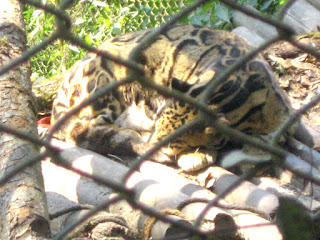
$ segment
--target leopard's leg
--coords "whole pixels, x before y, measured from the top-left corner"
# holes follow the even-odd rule
[[[204,153],[206,152],[196,150],[195,152],[183,153],[178,155],[177,163],[180,168],[186,172],[190,172],[199,170],[205,167],[212,165],[216,160],[217,155],[217,151],[211,151],[208,153]]]
[[[194,171],[206,167],[214,162],[217,155],[215,149],[224,139],[224,136],[218,134],[214,128],[209,126],[198,126],[195,128],[189,130],[181,136],[171,142],[166,146],[162,147],[161,151],[172,157],[176,156],[179,167],[186,171]],[[156,144],[161,139],[174,131],[179,127],[197,118],[199,115],[198,111],[187,104],[182,103],[178,101],[171,101],[161,113],[155,123],[155,128],[150,141],[152,145]],[[221,116],[218,120],[220,123],[227,124],[227,122],[225,118]],[[211,157],[208,153],[210,149]],[[202,149],[197,152],[196,149]],[[206,149],[208,150],[201,150]]]
[[[113,99],[106,100],[107,96],[104,96],[105,100],[104,108],[98,110],[97,107],[94,112],[92,105],[86,108],[67,122],[62,135],[67,136],[65,140],[73,142],[79,146],[99,153],[106,156],[110,154],[118,156],[124,156],[135,157],[144,154],[150,149],[150,145],[147,141],[150,134],[151,126],[154,123],[149,119],[141,119],[143,114],[139,114],[139,119],[140,123],[136,120],[137,116],[132,116],[132,114],[136,115],[137,108],[131,113],[132,109],[131,108],[136,106],[124,107],[125,110],[116,112],[119,107],[111,107],[106,104],[110,102],[114,106],[116,106],[117,100]],[[169,160],[168,156],[164,154],[161,151],[151,157],[160,161],[167,161]]]

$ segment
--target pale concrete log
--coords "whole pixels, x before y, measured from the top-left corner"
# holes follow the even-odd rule
[[[267,220],[257,215],[252,214],[248,214],[248,212],[244,211],[235,210],[231,210],[231,213],[234,217],[236,223],[239,229],[240,234],[248,240],[281,240],[283,239],[281,234],[278,228],[275,224],[269,224],[271,223]]]
[[[159,163],[147,161],[140,165],[140,172],[145,175],[152,178],[161,183],[168,184],[168,185],[174,183],[176,189],[181,192],[191,197],[196,198],[202,198],[213,199],[216,195],[211,191],[200,186],[195,182],[187,179],[179,174],[177,170]],[[156,171],[153,170],[156,169]]]
[[[262,217],[247,211],[234,210],[232,209],[227,211],[229,211],[233,217],[237,226],[242,237],[249,240],[259,240],[282,239],[281,235],[276,225],[267,220]],[[181,176],[177,175],[177,171],[164,165],[152,162],[144,162],[140,168],[141,173],[151,176],[152,175],[157,181],[167,183],[174,182],[176,186],[181,184],[181,188],[184,193],[195,198],[213,199],[217,196],[210,191],[194,184],[190,181]],[[204,178],[200,182],[210,181],[214,182],[219,180],[219,175],[228,171],[217,167],[216,171],[213,172],[209,170],[201,174],[197,178]],[[188,216],[192,216],[192,212],[197,208],[193,206],[198,203],[194,203],[189,206],[189,205],[182,209],[182,212],[188,214]],[[237,201],[237,196],[234,201],[226,205],[237,207],[238,206],[249,206],[246,204],[242,204]],[[265,197],[264,201],[275,200],[268,191],[260,189],[265,193]],[[220,200],[219,203],[226,204],[224,200]],[[189,185],[183,184],[181,182],[190,182]],[[202,206],[199,206],[197,213],[201,210]],[[157,168],[157,172],[150,171]],[[239,190],[238,194],[242,194],[241,190]],[[193,214],[195,218],[199,214]],[[251,225],[255,226],[247,228],[246,227]],[[253,188],[257,191],[258,187]],[[220,173],[216,175],[219,170]],[[209,214],[213,216],[213,213]],[[240,228],[245,226],[246,228]],[[246,188],[247,185],[243,187]]]
[[[64,168],[58,166],[50,162],[44,161],[42,164],[42,168],[47,199],[49,213],[52,214],[75,206],[79,206],[79,204],[92,205],[97,205],[102,202],[108,200],[112,190],[104,186],[95,183],[87,178],[83,178],[77,174]],[[59,232],[65,225],[66,218],[68,217],[68,213],[50,221],[50,225],[52,233],[55,234]]]
[[[82,204],[98,205],[110,198],[112,190],[104,186],[98,184],[90,180],[61,167],[49,162],[43,162],[43,171],[44,179],[50,213],[54,213],[70,207]],[[62,157],[70,162],[74,167],[90,174],[121,183],[121,181],[128,168],[111,160],[87,150],[75,147],[71,145],[59,142],[59,147],[67,148],[61,153]],[[151,188],[143,191],[144,185],[139,184],[145,181],[153,181],[148,179],[143,178],[140,173],[133,174],[131,183],[136,181],[137,187],[133,183],[133,187],[137,192],[142,194],[138,200],[149,205],[157,205],[156,195],[162,193],[167,196],[163,188],[154,181]],[[137,234],[139,229],[141,229],[141,219],[143,215],[140,210],[136,210],[129,215],[130,210],[123,216],[127,221],[132,230]],[[74,215],[71,219],[78,219],[78,213],[63,215],[51,221],[52,232],[57,233],[70,222],[70,215]],[[171,224],[157,223],[154,227],[151,237],[159,236],[159,234],[164,233],[164,229],[168,229]],[[112,213],[122,215],[124,210],[124,205],[119,202],[110,207]],[[168,202],[169,206],[175,201],[187,198],[182,194],[176,193],[172,201]],[[183,219],[174,217],[174,221],[186,221]],[[93,170],[92,166],[96,166],[97,170]],[[55,176],[62,176],[64,177],[58,178]],[[159,202],[166,202],[165,199]],[[164,187],[168,190],[168,185]],[[113,210],[121,208],[119,211]],[[168,207],[165,203],[164,208]],[[147,196],[149,191],[150,197]]]
[[[266,213],[271,214],[276,211],[279,204],[277,196],[249,182],[245,181],[224,198],[229,204],[239,206],[248,206]],[[283,238],[277,226],[264,218],[258,215],[239,210],[229,210],[233,217],[241,235],[242,236],[249,240],[267,240],[272,239],[279,240]],[[217,194],[221,193],[233,183],[233,182],[238,180],[239,177],[226,170],[219,167],[211,167],[203,174],[210,174],[216,178],[213,188]]]
[[[160,183],[174,188],[173,191],[178,191],[188,196],[184,201],[190,198],[197,199],[203,199],[212,200],[217,196],[213,192],[206,189],[200,186],[196,183],[187,179],[182,176],[178,175],[176,170],[161,164],[149,161],[145,161],[140,167],[140,170],[142,174],[156,180]],[[198,216],[201,211],[206,207],[206,203],[192,203],[184,207],[181,211],[187,218],[191,220],[195,220]],[[205,219],[209,220],[213,220],[218,214],[223,214],[227,213],[219,208],[213,207],[212,206],[205,216]],[[219,202],[223,204],[227,204],[223,201]]]
[[[299,157],[305,161],[310,164],[310,168],[312,166],[320,170],[320,153],[310,148],[304,144],[293,138],[289,138],[288,141],[288,148],[290,152]]]
[[[95,206],[109,199],[110,195],[113,191],[105,186],[100,185],[86,178],[84,178],[73,172],[49,162],[44,161],[42,164],[42,168],[44,179],[45,190],[46,190],[49,213],[52,214],[68,208],[82,204]],[[91,165],[91,161],[93,161],[101,156],[99,155],[81,148],[75,148],[74,145],[68,144],[54,139],[52,142],[57,147],[64,150],[61,154],[63,158],[69,160],[76,167],[83,169],[87,172],[93,174],[96,165]],[[109,178],[121,179],[128,169],[120,164],[114,165],[112,160],[109,165],[104,164],[100,167],[101,172],[109,172]],[[49,223],[54,234],[59,232],[65,225],[66,218],[70,215],[66,214],[54,219]],[[104,162],[104,158],[99,160]]]
[[[299,158],[291,153],[288,153],[283,165],[284,168],[289,170],[292,171],[297,174],[298,173],[302,174],[302,176],[312,176],[312,179],[314,179],[316,183],[320,183],[320,171],[307,162]]]
[[[320,202],[315,199],[314,196],[310,196],[303,194],[297,194],[297,190],[291,190],[294,189],[301,189],[300,187],[303,187],[302,184],[298,187],[291,181],[282,181],[283,178],[279,179],[274,179],[267,177],[261,177],[263,178],[259,178],[259,183],[256,185],[260,188],[268,191],[278,196],[288,196],[293,198],[297,200],[303,204],[304,206],[312,211],[320,208]],[[281,184],[278,183],[281,181]],[[288,173],[283,173],[286,174]],[[287,187],[282,187],[285,186]]]
[[[224,198],[228,203],[232,204],[236,204],[242,206],[249,206],[258,209],[266,214],[270,214],[274,212],[277,208],[279,204],[278,198],[273,194],[269,192],[259,188],[255,185],[247,181],[244,181],[235,189],[231,192]],[[239,179],[239,177],[228,171],[220,167],[214,166],[206,169],[206,174],[210,174],[216,178],[213,188],[215,190],[216,194],[220,194],[232,184]]]
[[[177,187],[171,181],[169,185],[162,183],[160,184],[155,180],[138,172],[134,172],[128,180],[126,186],[135,190],[137,194],[136,196],[138,200],[150,206],[160,209],[164,209],[169,208],[174,209],[182,202],[190,198],[189,196],[180,192],[181,184]],[[128,169],[127,167],[87,150],[78,148],[62,143],[64,149],[61,153],[61,156],[76,168],[93,175],[120,183]],[[76,190],[70,190],[66,191],[61,187],[54,186],[46,188],[56,192],[68,199],[72,199],[72,202],[78,202],[84,204],[90,204],[95,205],[102,202],[110,197],[106,195],[97,197],[88,197],[88,189],[79,187],[78,182],[79,178],[71,174],[72,176],[66,178],[75,183],[68,182],[70,187],[76,188]],[[210,216],[210,220],[213,220],[218,213],[223,214],[231,219],[233,219],[223,211],[213,207],[206,217]],[[199,204],[194,204],[198,209],[189,212],[194,215],[189,216],[185,213],[186,219],[194,219],[195,212],[201,213],[199,212],[206,206],[203,202],[199,208]],[[57,176],[53,169],[47,169],[46,172],[49,171],[54,179],[51,183],[57,185],[56,176]],[[96,192],[99,194],[104,191],[98,190],[97,192],[92,185],[92,190],[90,190],[90,195]],[[48,185],[50,181],[46,178],[51,176],[44,173],[45,185]],[[53,141],[56,146],[59,146],[61,142]],[[83,195],[83,199],[80,200],[79,195]],[[71,192],[71,196],[67,196],[69,192]],[[134,222],[131,218],[129,222]],[[135,227],[138,229],[139,225]]]
[[[266,191],[261,191],[262,189],[258,187],[251,183],[245,181],[237,188],[228,195],[225,200],[230,203],[237,203],[241,205],[245,205],[253,207],[258,209],[268,214],[273,212],[277,209],[278,205],[278,200],[275,195],[273,195]],[[299,173],[303,176],[311,176],[315,181],[320,182],[320,171],[314,167],[306,161],[299,158],[291,153],[288,153],[287,157],[283,163],[283,167],[294,172],[295,174]],[[210,167],[206,172],[211,174],[217,178],[214,188],[217,194],[221,193],[233,183],[233,182],[238,180],[238,177],[227,171],[221,168],[215,167]],[[295,181],[296,188],[304,189],[303,188],[304,179],[300,178],[295,179],[300,179],[298,185]],[[302,145],[306,147],[309,151],[312,150],[300,143]],[[312,159],[312,155],[310,155],[310,162]],[[318,187],[315,184],[314,188]],[[308,156],[303,156],[306,158]],[[315,161],[317,161],[315,157]]]
[[[319,10],[320,10],[320,1],[318,0],[308,0],[309,3]]]
[[[127,183],[127,187],[135,189],[137,193],[137,199],[159,209],[175,208],[180,204],[187,200],[191,197],[212,199],[216,196],[211,192],[202,188],[195,183],[188,180],[181,176],[177,175],[177,171],[157,163],[149,162],[144,162],[141,167],[141,173],[135,172],[130,178]],[[86,150],[74,147],[62,151],[62,156],[68,159],[76,167],[88,173],[93,173],[97,176],[104,177],[108,179],[112,178],[115,181],[122,179],[127,168],[118,163],[111,161],[104,157]],[[140,214],[142,213],[138,210],[134,210],[124,200],[109,207],[110,212],[124,216],[132,229],[141,229],[144,221],[149,217]],[[192,220],[196,218],[205,206],[205,203],[193,203],[182,209],[182,212],[188,220]],[[205,218],[214,221],[217,214],[226,218],[233,219],[219,208],[211,208]],[[268,239],[276,239],[277,233],[274,237],[273,235],[277,230],[276,226],[271,225],[272,231],[269,230],[261,235],[270,237]],[[248,225],[245,221],[246,218],[235,217],[236,223],[242,225]],[[70,198],[75,202],[79,200],[74,197],[75,190],[69,190],[64,193],[73,192]],[[164,227],[161,223],[156,223],[161,225],[159,231],[152,229],[152,234],[159,234]],[[248,228],[248,235],[254,234],[251,232],[256,230],[256,228]],[[253,214],[254,217],[248,219],[256,218],[260,222],[266,222]],[[77,187],[77,194],[81,194],[81,188]],[[246,216],[253,213],[245,212]],[[230,225],[230,230],[236,227]],[[108,168],[111,172],[105,173]],[[112,166],[104,166],[109,164],[109,161]],[[92,166],[96,166],[94,172]],[[51,176],[56,176],[53,172]],[[76,180],[80,178],[72,177]],[[90,201],[83,203],[93,203]],[[235,205],[239,205],[237,201]],[[88,190],[85,194],[88,195]],[[103,198],[99,197],[100,201]],[[67,179],[73,179],[68,177]]]
[[[320,150],[320,128],[304,117],[302,117],[302,121],[303,125],[308,131],[312,137],[314,144],[314,148]]]
[[[147,162],[143,164],[157,168],[142,171],[142,174],[138,172],[134,172],[126,184],[127,187],[136,190],[140,200],[150,205],[155,204],[155,206],[161,209],[169,207],[172,208],[176,208],[178,203],[186,200],[191,196],[196,197],[200,197],[200,195],[195,195],[195,188],[198,192],[207,191],[194,183],[192,183],[184,178],[177,175],[173,175],[172,169],[162,166],[162,167],[168,171],[162,171],[161,174],[157,174],[161,168],[161,164],[156,164],[156,166],[149,162]],[[90,174],[108,179],[121,184],[121,180],[124,176],[128,169],[128,168],[118,163],[108,159],[96,153],[54,140],[53,142],[55,146],[65,148],[61,153],[62,157],[72,163],[73,167],[80,169]],[[107,192],[100,189],[96,191],[97,197],[88,197],[86,193],[88,189],[85,185],[81,185],[85,191],[83,192],[79,192],[80,188],[75,192],[70,190],[64,191],[62,187],[54,186],[48,187],[48,188],[63,194],[70,194],[72,195],[67,197],[78,203],[85,204],[97,205],[104,199],[104,195],[108,196]],[[47,189],[47,177],[51,178],[53,180],[51,184],[57,183],[56,175],[53,169],[45,171],[50,173],[47,175],[44,172],[45,180],[45,185]],[[68,179],[73,179],[74,183],[70,183],[71,188],[79,187],[78,183],[76,182],[78,178],[76,175],[72,174]],[[158,181],[160,177],[164,179],[172,179],[169,181],[165,182],[163,181],[161,186]],[[207,192],[207,197],[213,198],[215,194]],[[149,180],[147,186],[143,183]],[[67,171],[60,168],[59,172],[62,171]],[[185,192],[186,190],[189,194],[189,197]],[[84,183],[89,185],[90,187],[90,183]],[[204,194],[202,192],[201,198]]]
[[[158,163],[146,162],[141,165],[141,173],[135,172],[126,184],[127,188],[134,188],[140,197],[149,203],[156,203],[158,208],[167,208],[165,207],[176,208],[178,203],[191,197],[212,199],[216,196],[211,192],[205,189],[177,174],[177,172],[170,168],[162,165]],[[87,173],[102,177],[120,183],[128,169],[127,167],[88,150],[79,148],[53,139],[53,145],[65,149],[61,152],[61,156],[70,162],[75,167],[81,169]],[[66,196],[73,201],[85,204],[97,205],[107,198],[103,198],[103,195],[108,196],[108,190],[104,191],[102,186],[93,195],[97,194],[97,197],[88,197],[86,193],[88,189],[85,185],[81,185],[85,190],[82,194],[79,190],[76,192],[69,190],[65,191],[63,187],[54,186],[54,184],[57,180],[53,169],[58,168],[58,172],[63,171],[65,176],[67,170],[54,166],[51,170],[47,169],[48,175],[44,173],[46,189],[58,192]],[[81,179],[75,174],[70,174],[71,176],[66,178],[75,181],[69,184],[71,188],[78,187],[77,179]],[[150,180],[149,185],[156,185],[146,189],[145,184],[137,185],[147,179]],[[51,178],[53,186],[46,186]],[[167,196],[173,201],[167,201],[170,199],[160,199]],[[150,190],[153,194],[145,194]],[[52,163],[42,163],[46,166]],[[165,186],[165,187],[160,186],[159,182]],[[90,183],[86,183],[90,187]],[[70,192],[71,196],[67,196]]]
[[[286,160],[284,165],[289,169],[287,170],[281,170],[279,175],[279,179],[285,184],[289,184],[297,189],[302,189],[305,191],[312,193],[312,198],[320,200],[320,186],[319,184],[320,180],[319,176],[320,172],[319,170],[320,166],[319,167],[320,161],[320,156],[318,152],[310,148],[305,145],[294,139],[289,139],[288,146],[291,153],[287,156]],[[305,177],[301,177],[296,174],[291,172],[292,169],[298,171],[306,176],[311,177],[319,182],[317,183],[312,184],[309,183],[308,182]],[[299,157],[297,159],[296,155]],[[308,183],[308,187],[307,188],[307,183]]]
[[[113,193],[113,190],[104,186],[100,185],[89,179],[84,178],[77,174],[62,167],[60,167],[50,162],[42,162],[42,170],[45,177],[45,187],[47,195],[51,193],[58,193],[66,198],[72,202],[76,203],[85,204],[95,205],[99,204],[103,201],[108,199],[109,195]],[[86,168],[86,166],[82,164],[81,168]],[[60,178],[56,176],[64,176]],[[89,157],[87,161],[90,161]]]
[[[174,233],[168,233],[172,227],[172,225],[164,222],[155,220],[152,224],[151,220],[153,222],[153,218],[143,214],[140,210],[132,208],[132,207],[127,201],[123,200],[114,204],[109,207],[110,212],[114,214],[118,214],[124,217],[130,221],[127,221],[129,228],[133,230],[135,235],[139,235],[143,239],[148,239],[151,237],[157,239],[161,239],[164,237],[172,237],[176,234],[181,234],[185,231],[181,230],[177,231],[177,228]],[[168,211],[166,214],[172,221],[187,224],[188,226],[192,226],[188,219],[181,218],[181,216],[176,216],[171,214],[167,214],[171,211]],[[162,213],[165,214],[165,211]]]
[[[240,36],[241,36],[248,41],[249,44],[255,47],[259,47],[261,45],[265,42],[265,39],[260,36],[255,32],[251,30],[244,26],[240,26],[232,30],[232,32]]]
[[[285,23],[292,27],[296,34],[302,34],[312,32],[319,31],[318,27],[320,27],[320,11],[316,8],[320,5],[318,0],[311,1],[313,5],[306,1],[302,0],[298,0],[288,9],[284,16],[283,21]],[[250,27],[251,31],[256,33],[264,39],[270,39],[278,35],[276,28],[268,24],[254,18],[250,17],[239,11],[235,11],[233,22],[238,26]],[[252,10],[257,11],[257,10],[251,7]]]
[[[293,137],[297,140],[304,144],[310,148],[314,148],[315,146],[315,140],[313,134],[310,132],[305,123],[303,120],[300,120],[298,123],[296,130]]]
[[[318,26],[320,26],[320,13],[318,9],[317,9],[308,2],[303,0],[297,0],[287,11],[283,19],[283,22],[287,24],[293,28],[297,34],[301,34],[318,31]]]
[[[243,26],[248,28],[249,27],[251,31],[255,32],[264,39],[268,40],[278,35],[276,28],[255,18],[250,17],[243,13],[239,11],[235,11],[233,18],[233,22],[238,26]],[[259,12],[257,10],[251,7],[250,7],[252,11],[256,11]]]

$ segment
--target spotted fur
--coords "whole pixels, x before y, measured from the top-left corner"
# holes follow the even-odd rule
[[[187,104],[173,99],[167,99],[153,90],[143,87],[136,82],[131,84],[123,85],[117,89],[106,94],[91,105],[85,108],[67,121],[56,135],[60,139],[74,142],[79,145],[106,155],[110,153],[120,155],[141,154],[163,137],[172,132],[180,126],[199,116],[199,111]],[[156,83],[179,91],[197,99],[209,83],[215,80],[217,76],[241,57],[250,52],[251,48],[241,37],[229,32],[191,25],[178,25],[172,27],[165,33],[157,37],[156,41],[144,49],[140,55],[138,62],[144,67],[145,75]],[[241,68],[220,84],[211,92],[208,102],[209,107],[217,110],[221,116],[219,121],[245,133],[255,136],[266,135],[274,131],[289,115],[291,108],[286,96],[279,87],[269,66],[260,55],[242,65]],[[104,86],[111,82],[123,79],[127,74],[126,68],[109,60],[91,53],[74,66],[58,92],[53,106],[52,123],[54,123],[70,109],[78,104]],[[154,158],[158,160],[166,160],[171,159],[175,156],[188,156],[198,152],[202,154],[201,161],[183,157],[188,166],[182,164],[184,169],[193,170],[206,166],[211,160],[203,156],[208,151],[212,152],[226,140],[211,127],[206,126],[191,130],[162,149]],[[151,30],[145,30],[127,34],[108,40],[101,48],[115,55],[127,59],[132,51]]]

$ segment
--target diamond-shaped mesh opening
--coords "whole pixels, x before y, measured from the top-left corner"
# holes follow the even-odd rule
[[[129,1],[120,1],[118,2],[121,8],[128,8],[128,13],[127,17],[131,19],[124,27],[124,32],[132,31],[140,29],[156,27],[163,23],[172,15],[178,12],[181,8],[187,6],[186,1],[181,0],[179,1],[149,1],[137,0]]]

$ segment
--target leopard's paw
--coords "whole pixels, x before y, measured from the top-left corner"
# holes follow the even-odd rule
[[[179,167],[186,172],[190,172],[199,170],[209,166],[213,164],[216,160],[216,152],[210,153],[211,154],[200,152],[193,152],[195,153],[191,153],[181,154],[179,157],[177,162]]]

